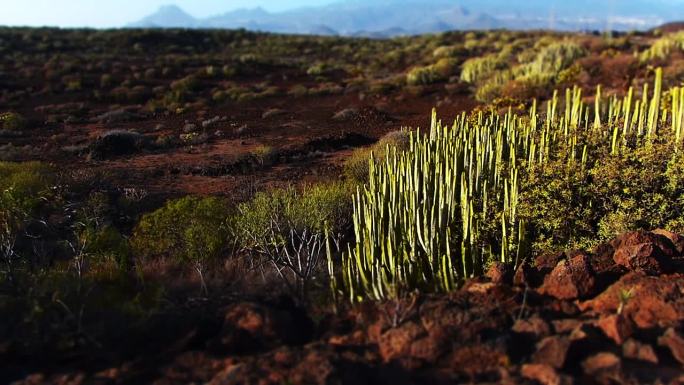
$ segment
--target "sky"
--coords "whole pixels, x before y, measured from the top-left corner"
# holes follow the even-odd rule
[[[260,6],[269,11],[277,11],[304,6],[310,6],[323,5],[334,1],[328,0],[0,0],[0,25],[21,26],[95,27],[99,28],[114,27],[121,27],[128,23],[136,21],[154,12],[161,6],[171,4],[177,5],[191,15],[197,17],[205,17],[223,13],[238,8],[252,8]]]

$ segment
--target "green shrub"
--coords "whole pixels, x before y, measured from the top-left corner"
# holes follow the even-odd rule
[[[456,73],[458,66],[458,61],[453,58],[440,58],[433,66],[432,64],[432,69],[436,72],[441,79],[447,79]]]
[[[26,121],[20,114],[12,112],[7,112],[9,113],[0,114],[0,121],[2,124],[2,128],[6,130],[23,130],[26,126]]]
[[[564,249],[568,247],[587,247],[595,238],[594,227],[596,216],[586,203],[592,200],[591,191],[589,185],[589,173],[564,159],[551,160],[545,167],[532,170],[524,179],[523,185],[529,187],[522,191],[519,212],[534,233],[529,236],[534,240],[533,249],[549,251],[555,249]]]
[[[42,163],[38,162],[15,163],[11,162],[0,162],[0,192],[2,195],[0,202],[0,207],[5,210],[11,209],[20,211],[29,215],[33,214],[38,207],[49,199],[54,196],[55,191],[56,175],[52,167]]]
[[[465,55],[466,53],[463,47],[459,45],[455,45],[451,46],[442,46],[438,47],[433,51],[433,55],[435,58],[456,57],[461,55]]]
[[[360,148],[354,151],[349,158],[344,161],[344,174],[348,179],[357,183],[364,183],[368,181],[369,171],[369,164],[371,153],[373,153],[374,159],[379,160],[384,159],[387,153],[387,148],[395,148],[399,151],[406,150],[410,143],[409,138],[410,134],[406,131],[393,131],[384,136],[374,145],[370,148]]]
[[[644,63],[658,59],[663,60],[669,57],[672,52],[679,51],[684,51],[684,31],[673,33],[664,36],[657,40],[646,50],[639,55],[640,62]]]
[[[585,50],[575,42],[567,41],[556,42],[549,45],[540,50],[532,62],[523,64],[515,68],[514,71],[516,80],[530,80],[537,84],[548,84],[551,79],[555,79],[561,71],[569,67],[579,58],[586,54]]]
[[[328,244],[338,245],[348,232],[351,225],[352,200],[349,186],[341,183],[323,185],[307,186],[300,191],[291,187],[258,193],[253,199],[240,205],[234,223],[235,234],[242,249],[254,257],[273,266],[281,280],[296,297],[303,301],[307,300],[309,287],[322,271]]]
[[[559,72],[557,79],[557,84],[572,84],[576,83],[583,70],[582,65],[576,63],[571,66]]]
[[[307,75],[314,76],[319,76],[323,75],[327,70],[328,72],[328,65],[324,63],[316,63],[309,67],[306,71]]]
[[[593,176],[592,193],[601,215],[598,227],[601,239],[608,239],[628,230],[643,229],[650,230],[660,227],[664,227],[674,232],[683,232],[682,219],[684,212],[684,156],[679,152],[673,152],[672,143],[654,143],[599,162],[591,171]]]
[[[143,216],[134,230],[131,243],[137,255],[144,258],[161,257],[169,257],[182,262],[200,262],[219,257],[225,250],[228,244],[228,225],[229,211],[227,203],[222,199],[213,197],[207,198],[186,197],[170,201],[163,207],[149,214]]]
[[[503,70],[507,67],[508,63],[505,57],[497,53],[498,54],[491,54],[483,57],[473,58],[466,61],[463,65],[461,76],[461,80],[468,83],[477,83],[493,75],[495,72]]]
[[[360,148],[353,151],[351,155],[344,161],[344,175],[350,180],[360,183],[364,183],[368,180],[369,162],[372,150],[369,148]]]
[[[523,180],[524,185],[529,187],[522,192],[519,211],[535,232],[532,236],[536,250],[562,249],[570,247],[577,248],[589,248],[598,243],[612,238],[624,232],[641,229],[648,230],[663,228],[679,233],[684,232],[684,154],[674,151],[674,142],[670,139],[625,149],[618,155],[601,152],[595,154],[596,159],[586,171],[561,159],[551,161],[545,168],[532,170]]]
[[[124,270],[129,267],[130,259],[130,249],[128,241],[115,227],[108,225],[98,227],[90,225],[83,228],[78,235],[80,241],[83,242],[84,247],[83,252],[90,257],[90,261],[94,264],[99,265],[105,265],[111,262],[119,269]]]
[[[27,226],[38,218],[40,214],[40,209],[57,196],[55,192],[55,184],[56,178],[53,171],[50,167],[38,162],[18,163],[0,162],[0,258],[3,264],[3,268],[0,272],[11,281],[15,281],[15,265],[28,261],[25,257],[17,248],[16,242]]]
[[[265,145],[261,145],[253,149],[251,153],[259,164],[263,167],[269,166],[273,164],[276,160],[278,153],[273,147]]]
[[[512,79],[512,74],[509,70],[498,72],[481,83],[477,88],[475,95],[476,100],[488,103],[502,96],[504,86]]]
[[[244,248],[253,250],[281,246],[285,243],[291,231],[301,232],[306,231],[324,233],[326,224],[331,232],[344,232],[349,225],[351,205],[351,192],[348,186],[340,183],[309,186],[300,191],[292,187],[268,191],[259,193],[251,200],[238,206],[238,212],[235,219],[235,231],[239,241]]]
[[[426,67],[415,67],[408,72],[406,76],[406,80],[408,85],[410,86],[431,84],[441,79],[441,77],[435,70],[431,65]]]

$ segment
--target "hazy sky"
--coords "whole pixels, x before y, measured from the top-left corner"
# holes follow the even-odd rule
[[[271,11],[275,11],[302,6],[319,5],[334,2],[330,0],[0,0],[0,25],[48,26],[76,27],[80,26],[103,27],[118,27],[142,18],[156,11],[161,5],[176,4],[195,17],[204,17],[222,13],[236,8],[253,7],[260,6]]]

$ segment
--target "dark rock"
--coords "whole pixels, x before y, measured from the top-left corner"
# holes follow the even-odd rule
[[[147,142],[146,138],[142,135],[134,131],[114,130],[106,133],[97,138],[90,146],[90,159],[102,160],[118,156],[134,154],[142,150],[146,146]]]
[[[662,229],[658,229],[651,232],[654,234],[665,237],[671,241],[673,247],[677,257],[682,257],[684,254],[684,237],[678,234]]]
[[[527,263],[523,263],[518,266],[515,272],[513,279],[513,284],[516,286],[521,286],[535,288],[539,287],[543,282],[544,278],[544,274],[538,270],[534,267]]]
[[[676,249],[672,242],[668,237],[658,233],[640,230],[623,234],[610,242],[611,245],[616,251],[623,247],[634,246],[646,243],[647,244],[653,244],[661,250],[665,256],[672,257],[676,255]]]
[[[456,348],[447,361],[449,367],[454,368],[456,372],[465,374],[470,378],[476,378],[479,376],[486,376],[491,377],[497,375],[502,367],[506,366],[511,361],[504,351],[489,346],[485,344],[479,344],[479,345]]]

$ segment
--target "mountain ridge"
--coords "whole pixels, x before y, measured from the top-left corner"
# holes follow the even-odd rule
[[[578,0],[574,2],[529,0],[522,4],[505,0],[460,0],[456,2],[445,0],[386,0],[373,2],[353,0],[333,3],[326,6],[298,8],[279,12],[270,12],[261,7],[243,8],[204,18],[196,18],[174,5],[164,5],[156,12],[125,27],[134,28],[188,28],[229,29],[242,28],[266,32],[327,35],[361,36],[392,36],[441,32],[448,30],[483,29],[553,29],[567,31],[592,30],[644,30],[669,22],[684,19],[684,8],[681,0],[628,0],[597,3],[593,0]]]

